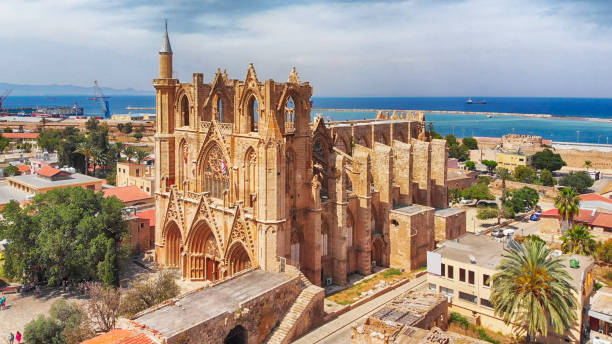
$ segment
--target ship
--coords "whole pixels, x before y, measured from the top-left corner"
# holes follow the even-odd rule
[[[468,104],[487,104],[486,100],[477,101],[473,101],[471,98],[467,98],[469,99],[465,102]]]
[[[39,117],[62,118],[66,118],[72,116],[84,116],[84,108],[75,103],[73,106],[57,106],[35,107],[7,108],[3,109],[3,115],[16,115],[20,117]]]

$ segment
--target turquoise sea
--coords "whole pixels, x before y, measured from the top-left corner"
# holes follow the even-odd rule
[[[591,121],[586,118],[612,119],[612,99],[566,98],[510,98],[506,97],[486,98],[487,104],[479,105],[469,105],[465,102],[468,97],[400,97],[394,98],[340,97],[331,98],[313,97],[313,107],[321,109],[380,109],[448,111],[493,112],[535,114],[551,114],[555,118],[535,118],[519,116],[494,116],[488,119],[485,115],[439,114],[426,113],[426,120],[433,122],[436,130],[444,135],[451,133],[459,137],[468,136],[482,136],[497,137],[509,133],[537,135],[554,141],[592,143],[609,143],[612,138],[612,122]],[[57,96],[53,97],[9,96],[5,102],[4,107],[25,107],[58,105],[71,106],[76,102],[83,107],[88,115],[99,115],[101,111],[99,105],[84,96]],[[155,107],[155,96],[113,96],[109,99],[112,113],[128,113],[127,107]],[[373,118],[376,113],[371,111],[322,111],[314,110],[311,115],[319,113],[334,120],[345,120]],[[154,110],[131,110],[136,113],[141,112],[150,113]],[[483,100],[483,97],[471,96],[474,101]]]

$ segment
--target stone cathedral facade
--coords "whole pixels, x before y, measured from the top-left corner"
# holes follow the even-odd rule
[[[413,269],[426,264],[426,251],[434,248],[434,212],[448,206],[446,182],[447,147],[445,140],[430,140],[426,131],[423,113],[381,113],[373,120],[327,123],[319,116],[311,119],[312,85],[300,80],[294,68],[285,83],[260,79],[251,63],[243,80],[230,79],[226,73],[219,71],[206,83],[202,73],[194,73],[191,83],[182,83],[172,76],[172,49],[166,32],[160,53],[160,76],[154,80],[157,115],[155,141],[156,169],[156,260],[163,265],[178,267],[185,279],[214,281],[229,277],[250,267],[277,271],[282,264],[290,264],[298,268],[315,284],[345,284],[351,272],[367,274],[377,265]]]

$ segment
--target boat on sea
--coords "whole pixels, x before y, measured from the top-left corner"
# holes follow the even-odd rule
[[[486,100],[477,101],[473,101],[471,98],[467,98],[469,99],[465,102],[468,104],[487,104]]]

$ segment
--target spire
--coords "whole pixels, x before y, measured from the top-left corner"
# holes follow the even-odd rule
[[[172,51],[169,39],[167,27],[167,18],[165,21],[165,31],[162,40],[162,44],[159,53],[172,54]]]

